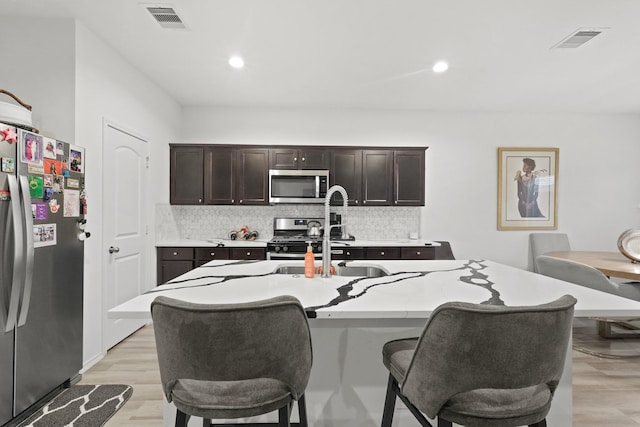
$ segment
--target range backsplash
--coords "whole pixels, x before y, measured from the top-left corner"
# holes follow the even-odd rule
[[[270,239],[273,234],[273,217],[324,217],[324,205],[230,206],[183,206],[164,204],[157,204],[156,209],[156,240],[159,242],[186,239],[202,240],[226,238],[230,231],[239,230],[243,225],[259,233],[258,239]],[[347,210],[346,220],[348,232],[358,239],[370,240],[407,239],[410,232],[420,233],[420,207],[354,207]],[[342,207],[332,207],[332,211],[342,214]]]

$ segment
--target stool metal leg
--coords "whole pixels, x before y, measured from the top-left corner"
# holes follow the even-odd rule
[[[175,425],[175,427],[186,427],[190,417],[188,414],[186,414],[178,409],[177,409]]]
[[[391,427],[392,422],[395,408],[396,396],[395,390],[397,387],[397,383],[394,377],[390,373],[389,377],[384,407],[382,420],[381,427]]]
[[[299,423],[300,427],[308,427],[307,415],[306,408],[306,404],[305,395],[303,394],[299,399],[297,403],[298,407],[299,415]]]
[[[290,427],[290,407],[288,404],[279,409],[279,420],[278,427]]]

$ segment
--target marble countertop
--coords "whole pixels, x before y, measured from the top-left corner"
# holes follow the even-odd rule
[[[448,301],[461,301],[511,305],[533,305],[548,302],[566,294],[574,295],[578,301],[575,311],[576,317],[599,316],[640,316],[640,302],[622,298],[487,260],[434,260],[420,261],[398,260],[333,262],[334,265],[357,266],[373,266],[383,269],[388,275],[374,278],[341,276],[306,278],[301,274],[276,274],[275,270],[284,266],[303,266],[303,261],[238,261],[220,260],[210,262],[109,310],[108,318],[131,318],[150,319],[150,305],[154,298],[160,295],[201,303],[235,303],[263,299],[285,294],[293,295],[301,301],[310,318],[374,319],[387,318],[427,318],[438,305]]]
[[[218,239],[199,240],[193,239],[180,239],[178,240],[169,240],[156,243],[155,247],[266,247],[267,243],[270,239],[244,240]],[[440,243],[433,241],[417,239],[370,240],[357,239],[348,241],[332,240],[331,243],[333,247],[347,246],[356,247],[432,247],[440,246]]]

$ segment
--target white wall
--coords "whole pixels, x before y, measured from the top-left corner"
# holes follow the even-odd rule
[[[76,142],[86,148],[87,167],[86,180],[89,210],[87,229],[93,234],[85,243],[85,304],[84,361],[89,364],[102,354],[102,286],[109,286],[102,283],[102,264],[109,242],[103,242],[102,223],[110,219],[102,217],[102,181],[110,178],[109,166],[102,163],[103,122],[105,118],[129,131],[145,138],[149,143],[151,161],[150,186],[148,197],[149,229],[154,230],[154,207],[164,192],[168,194],[168,178],[164,179],[168,169],[168,144],[177,138],[181,117],[180,106],[161,89],[128,63],[98,37],[81,24],[76,23]],[[147,268],[149,275],[145,284],[147,290],[155,285],[155,266],[154,235],[150,234],[147,246]]]
[[[640,116],[485,113],[445,113],[406,111],[240,109],[222,109],[184,108],[180,142],[199,142],[249,144],[352,145],[428,146],[426,168],[426,205],[421,212],[421,238],[450,241],[456,257],[490,259],[525,269],[528,263],[528,231],[497,231],[497,147],[556,147],[560,148],[558,182],[558,232],[568,233],[574,250],[617,250],[616,239],[626,229],[640,227],[640,169],[637,165],[640,158]]]

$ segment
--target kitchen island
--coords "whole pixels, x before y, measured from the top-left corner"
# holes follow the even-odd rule
[[[578,299],[574,316],[630,317],[640,315],[640,302],[625,299],[486,260],[380,261],[356,261],[335,263],[341,276],[307,279],[295,269],[302,267],[302,262],[274,261],[227,261],[210,262],[110,310],[109,317],[150,319],[150,304],[159,294],[198,303],[233,303],[262,299],[284,294],[294,295],[301,301],[308,315],[312,333],[314,360],[312,372],[306,396],[310,425],[327,427],[352,426],[372,427],[380,424],[388,373],[382,364],[381,355],[382,344],[392,339],[419,335],[428,317],[437,306],[448,301],[462,301],[478,303],[514,305],[533,305],[550,301],[569,293]],[[567,355],[565,373],[556,394],[548,420],[550,425],[570,426],[572,414],[571,371],[571,350]],[[394,426],[415,426],[412,415],[398,402]],[[165,426],[173,425],[172,406],[167,404],[165,410]],[[192,425],[200,425],[196,418]]]

